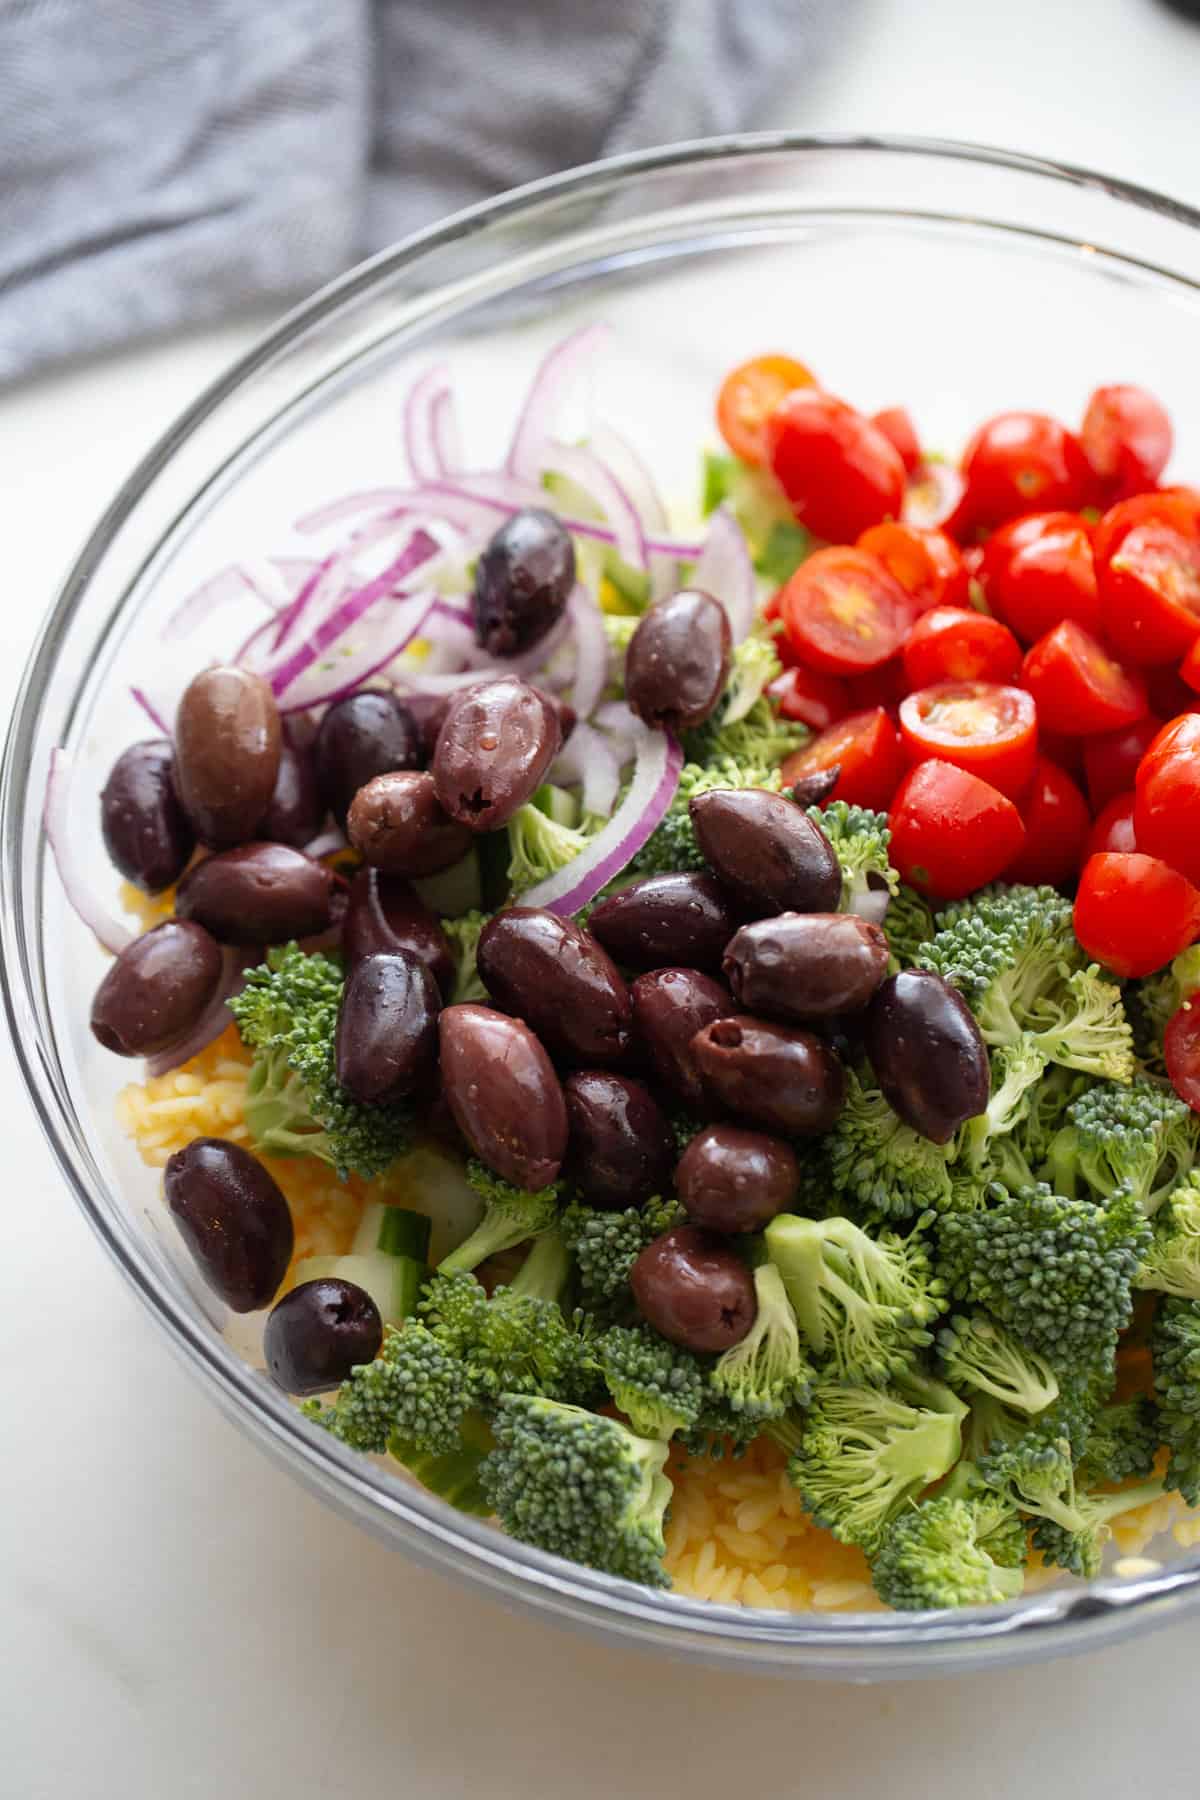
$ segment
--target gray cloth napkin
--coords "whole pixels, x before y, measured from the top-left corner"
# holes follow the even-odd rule
[[[0,0],[0,380],[49,361],[311,290],[360,255],[491,193],[617,151],[748,126],[779,74],[808,62],[837,0]]]

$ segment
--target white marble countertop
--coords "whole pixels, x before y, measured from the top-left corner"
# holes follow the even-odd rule
[[[1195,1795],[1200,1726],[1193,1698],[1200,1620],[1081,1660],[953,1681],[873,1687],[791,1685],[648,1661],[511,1615],[404,1562],[313,1502],[224,1421],[173,1359],[82,1225],[41,1140],[6,1042],[0,1042],[0,1110],[10,1202],[0,1278],[0,1353],[7,1371],[7,1433],[0,1493],[0,1792],[20,1799],[344,1796],[380,1788],[412,1797],[694,1796],[816,1794],[919,1800],[973,1791],[998,1800],[1072,1790],[1111,1800],[1142,1787],[1168,1800]],[[761,124],[954,135],[1062,156],[1200,200],[1200,34],[1154,0],[1092,0],[1086,10],[1031,0],[861,0],[838,60],[774,105]],[[0,717],[6,716],[23,657],[66,560],[118,480],[164,424],[253,334],[248,323],[64,372],[0,395],[0,496],[5,546],[0,622]]]

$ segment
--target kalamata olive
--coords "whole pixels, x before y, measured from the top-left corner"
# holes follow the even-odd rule
[[[872,1000],[866,1016],[865,1049],[888,1104],[917,1132],[938,1144],[947,1143],[964,1121],[983,1112],[988,1105],[990,1082],[989,1056],[978,1025],[963,996],[934,971],[918,969],[899,973],[885,981]]]
[[[823,804],[833,793],[841,774],[841,763],[835,763],[827,768],[819,769],[797,775],[793,782],[787,784],[787,790],[797,805],[804,807]]]
[[[609,1071],[591,1070],[573,1072],[563,1085],[570,1134],[565,1169],[587,1205],[604,1209],[622,1209],[639,1205],[651,1197],[669,1191],[676,1150],[674,1135],[667,1117],[649,1090],[640,1082]]]
[[[561,616],[575,581],[575,554],[572,539],[557,516],[542,508],[526,508],[515,513],[497,529],[477,560],[474,589],[475,640],[494,657],[514,656],[531,648],[546,635]]]
[[[737,1010],[727,989],[710,977],[690,968],[663,968],[639,976],[630,989],[635,1028],[660,1079],[692,1108],[701,1105],[704,1095],[700,1077],[691,1049],[692,1039],[704,1026]]]
[[[782,795],[760,789],[713,789],[696,796],[688,807],[699,847],[708,864],[745,911],[758,915],[771,915],[786,911],[827,912],[836,909],[843,882],[837,857],[823,830],[799,807]]]
[[[567,1145],[567,1117],[562,1091],[545,1048],[522,1021],[478,1004],[459,1004],[444,1009],[439,1020],[440,1061],[443,1089],[457,1124],[477,1155],[503,1178],[524,1190],[538,1190],[556,1180]]]
[[[438,987],[427,965],[407,950],[376,953],[353,965],[346,981],[339,1013],[336,1041],[336,1069],[338,1081],[357,1099],[367,1104],[396,1101],[411,1094],[430,1072],[437,1052],[437,1019],[441,1004]]]
[[[855,1011],[865,1006],[886,974],[890,954],[885,934],[879,927],[851,914],[790,912],[744,925],[730,942],[724,960],[724,972],[737,999],[747,1010],[785,1019],[807,1021]]]
[[[666,1340],[696,1353],[720,1353],[742,1341],[756,1322],[757,1304],[752,1272],[724,1238],[694,1225],[680,1226],[652,1241],[634,1261],[629,1280],[641,1316]]]
[[[552,1053],[574,1062],[601,1063],[619,1061],[628,1053],[632,1039],[632,1016],[628,988],[606,951],[587,931],[546,909],[514,907],[499,913],[485,925],[478,941],[477,968],[490,995],[500,1007],[523,1018]]]
[[[561,732],[556,708],[532,686],[514,676],[503,676],[454,694],[438,739],[432,765],[438,800],[449,815],[477,832],[492,831],[505,823],[541,784],[560,746]]]
[[[286,1272],[294,1246],[293,1222],[285,1197],[265,1166],[241,1146],[219,1138],[199,1137],[169,1158],[163,1175],[167,1205],[205,1281],[234,1312],[257,1311],[271,1302]]]
[[[450,704],[451,694],[436,695],[411,693],[405,695],[403,703],[417,730],[422,764],[427,766],[432,759],[440,730]]]
[[[694,1225],[725,1233],[756,1233],[791,1203],[799,1184],[799,1167],[793,1149],[780,1138],[730,1124],[707,1126],[690,1140],[676,1168],[676,1192]]]
[[[318,836],[325,821],[327,809],[317,781],[314,754],[311,746],[301,746],[292,741],[285,728],[276,780],[269,805],[258,827],[256,835],[263,839],[283,843],[301,850]]]
[[[696,1034],[689,1049],[707,1094],[727,1112],[792,1137],[818,1135],[829,1130],[841,1112],[845,1096],[845,1072],[834,1050],[815,1033],[735,1013],[712,1023]]]
[[[282,737],[280,718],[272,690],[263,678],[233,664],[204,670],[191,681],[181,698],[176,717],[174,777],[178,796],[201,842],[215,849],[231,847],[252,838],[271,801],[280,765]]]
[[[351,844],[360,851],[367,862],[389,873],[418,877],[432,875],[462,860],[474,840],[469,829],[448,817],[438,801],[432,775],[426,771],[393,771],[375,777],[359,790],[350,806],[346,829]]]
[[[151,1056],[184,1036],[197,1021],[216,991],[224,967],[220,946],[202,926],[182,919],[169,919],[134,939],[113,961],[95,993],[90,1018],[92,1033],[105,1048],[125,1056]]]
[[[574,707],[568,702],[556,696],[547,696],[554,707],[558,718],[560,735],[560,747],[565,746],[572,734],[577,723],[577,714]]]
[[[716,879],[703,873],[664,873],[639,879],[601,902],[590,915],[587,927],[620,964],[639,970],[682,964],[702,970],[719,971],[724,949],[741,922],[726,891]]]
[[[372,1296],[356,1284],[332,1276],[301,1283],[277,1302],[270,1312],[264,1329],[263,1348],[267,1368],[277,1385],[292,1395],[309,1395],[337,1387],[355,1367],[372,1363],[381,1345],[384,1327]]]
[[[437,919],[407,881],[365,867],[352,879],[342,930],[342,947],[349,966],[376,952],[404,949],[413,953],[429,968],[445,1000],[453,990],[456,966],[446,935]]]
[[[167,740],[152,740],[131,745],[116,761],[101,793],[101,826],[106,848],[115,867],[128,880],[148,893],[159,893],[178,879],[195,848],[195,834],[176,794],[173,776],[174,752]]]
[[[627,703],[645,723],[678,731],[696,728],[712,714],[720,700],[730,673],[731,639],[729,620],[723,605],[699,589],[687,589],[657,603],[643,615],[628,646],[624,668]]]
[[[216,854],[194,865],[179,884],[176,900],[176,914],[204,925],[220,942],[246,945],[278,943],[323,932],[330,922],[332,877],[328,868],[283,844],[257,842]]]
[[[322,719],[315,745],[316,771],[323,795],[338,824],[344,829],[349,808],[358,790],[380,773],[418,768],[422,759],[418,730],[407,708],[393,693],[367,690],[346,697],[330,706]]]

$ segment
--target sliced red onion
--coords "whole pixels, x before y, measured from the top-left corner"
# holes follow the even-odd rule
[[[580,720],[589,718],[600,699],[609,678],[609,649],[600,611],[593,599],[581,584],[576,584],[567,600],[567,610],[573,629],[576,653],[573,680],[572,703]]]
[[[599,457],[587,446],[570,445],[551,440],[547,442],[541,458],[544,467],[561,474],[584,490],[597,503],[613,533],[613,541],[618,554],[632,568],[643,572],[647,567],[647,549],[642,521],[630,496]]]
[[[855,901],[852,909],[855,914],[867,922],[879,925],[883,925],[890,902],[890,895],[886,888],[864,892]]]
[[[652,473],[638,451],[619,433],[602,421],[593,424],[589,439],[589,445],[617,479],[635,507],[643,529],[643,540],[647,543],[651,601],[665,597],[678,586],[677,557],[669,553],[650,549],[650,540],[644,536],[648,532],[667,533],[669,523],[666,508]]]
[[[369,633],[361,622],[359,640],[346,651],[335,649],[329,659],[305,669],[288,687],[286,704],[281,702],[279,710],[283,717],[321,705],[331,705],[360,689],[367,680],[383,671],[398,658],[424,627],[436,603],[436,595],[431,591],[404,597],[381,623],[387,629],[378,634]]]
[[[465,601],[459,602],[440,597],[436,602],[434,611],[438,619],[444,619],[473,630],[474,624],[474,615],[472,609]]]
[[[422,634],[429,644],[429,650],[420,663],[412,666],[406,673],[414,679],[425,680],[427,676],[458,673],[469,667],[473,674],[477,674],[472,659],[476,648],[473,630],[460,620],[445,617],[439,610],[440,603],[436,603],[433,612],[423,628]]]
[[[606,818],[615,803],[620,784],[620,761],[614,748],[601,732],[581,720],[575,725],[570,738],[555,763],[552,779],[570,784],[580,784],[583,812]]]
[[[923,463],[907,484],[902,504],[901,517],[904,523],[924,528],[939,528],[954,512],[963,494],[965,483],[957,468],[948,463]]]
[[[428,533],[419,529],[414,531],[401,552],[381,573],[351,593],[320,621],[308,637],[267,675],[277,699],[282,697],[300,677],[310,667],[379,600],[395,595],[400,582],[439,553],[439,545]],[[413,596],[422,603],[421,618],[426,615],[432,604],[433,595]]]
[[[613,335],[611,326],[598,322],[583,327],[555,345],[545,357],[532,382],[517,420],[504,466],[506,473],[534,483],[540,473],[539,458],[544,444],[552,434],[566,392],[583,371],[590,368],[598,354],[608,345]]]
[[[256,590],[246,571],[238,565],[231,565],[215,573],[185,598],[168,619],[162,635],[164,641],[172,641],[186,636],[220,607],[249,593],[257,595]]]
[[[634,747],[636,762],[630,789],[608,823],[567,866],[526,892],[521,898],[524,906],[545,907],[565,917],[577,912],[622,871],[660,823],[675,795],[683,763],[683,748],[670,733],[655,731],[639,722]]]
[[[227,1001],[244,988],[246,971],[255,959],[253,953],[226,947],[223,952],[223,970],[217,990],[203,1013],[189,1032],[175,1043],[145,1062],[146,1073],[151,1079],[165,1074],[196,1056],[219,1036],[234,1020]]]
[[[478,669],[486,669],[497,673],[514,674],[526,678],[532,678],[539,673],[558,651],[571,631],[572,619],[569,612],[564,612],[545,635],[528,650],[513,656],[495,658],[477,644],[472,647],[471,660]]]
[[[340,829],[331,826],[316,837],[304,847],[304,854],[314,859],[337,852],[346,848],[346,838]]]
[[[757,594],[755,571],[744,534],[733,514],[722,505],[712,515],[708,535],[692,575],[692,584],[720,601],[729,616],[733,642],[740,643],[753,626]]]
[[[318,559],[307,557],[286,556],[282,555],[269,558],[273,566],[278,570],[286,585],[289,593],[293,597],[299,590],[315,573],[320,565]]]
[[[310,510],[295,521],[295,530],[305,534],[314,533],[366,512],[383,513],[403,507],[410,491],[400,487],[392,486],[356,491]]]
[[[173,740],[173,732],[160,711],[142,687],[133,686],[129,690],[132,698],[146,715],[162,737]]]
[[[405,401],[403,412],[403,433],[405,454],[414,479],[419,482],[433,479],[446,472],[446,466],[439,452],[435,431],[435,412],[440,396],[451,397],[451,376],[446,364],[438,364],[429,369],[412,384]]]
[[[82,853],[79,835],[71,831],[70,818],[71,758],[64,749],[56,747],[51,753],[44,805],[43,824],[66,896],[72,908],[105,949],[117,955],[133,940],[133,933],[110,915],[89,887],[82,868]]]
[[[462,467],[461,437],[459,431],[455,398],[452,388],[448,385],[434,396],[430,414],[431,444],[435,461],[441,474],[452,474]]]
[[[620,748],[628,751],[632,745],[639,727],[639,721],[625,701],[607,701],[597,707],[592,714],[592,722],[614,738]]]

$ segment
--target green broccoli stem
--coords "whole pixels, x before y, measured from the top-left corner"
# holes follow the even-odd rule
[[[452,1251],[437,1265],[439,1273],[447,1275],[472,1272],[487,1259],[504,1251],[518,1247],[532,1236],[526,1225],[502,1213],[494,1214],[489,1212],[465,1241]]]
[[[508,1285],[511,1292],[539,1299],[559,1302],[570,1278],[571,1258],[560,1232],[553,1227],[535,1239],[522,1266]]]

